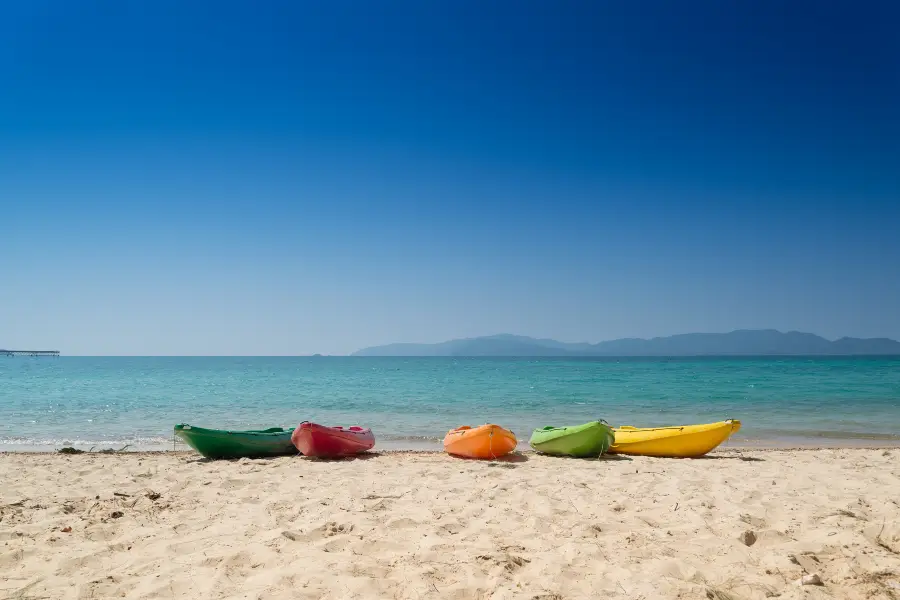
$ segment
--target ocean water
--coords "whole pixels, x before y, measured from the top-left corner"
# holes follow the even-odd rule
[[[615,425],[653,426],[741,419],[744,427],[728,444],[798,445],[900,444],[900,358],[509,359],[491,358],[379,358],[345,357],[254,358],[93,358],[85,357],[37,358],[0,358],[0,450],[47,450],[72,445],[85,448],[173,449],[172,426],[183,422],[206,427],[240,429],[295,425],[304,419],[328,424],[360,424],[374,428],[380,448],[437,448],[448,428],[494,422],[512,429],[526,442],[533,428],[549,424],[574,424],[601,418]]]

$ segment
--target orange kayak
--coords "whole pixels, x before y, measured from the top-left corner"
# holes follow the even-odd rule
[[[470,458],[491,459],[506,455],[513,451],[517,444],[517,439],[514,433],[494,424],[487,424],[475,428],[464,426],[449,431],[445,437],[443,443],[446,452],[452,455]]]

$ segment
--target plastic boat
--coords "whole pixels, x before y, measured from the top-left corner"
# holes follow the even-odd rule
[[[486,459],[494,459],[510,453],[516,448],[517,439],[514,433],[495,424],[486,424],[478,427],[463,426],[449,431],[444,438],[443,444],[446,452],[452,455],[469,458]]]
[[[741,428],[740,420],[730,419],[725,421],[707,424],[649,428],[638,428],[627,426],[614,428],[615,441],[609,451],[613,453],[662,457],[675,457],[688,458],[702,456],[714,449],[727,439],[733,433]]]
[[[262,430],[233,431],[202,428],[185,424],[179,424],[174,426],[174,434],[206,458],[215,459],[253,458],[289,455],[295,455],[297,451],[291,441],[291,430],[278,427]]]
[[[295,429],[291,438],[293,444],[304,456],[330,458],[354,455],[364,452],[374,447],[375,439],[371,429],[355,426],[346,428],[342,427],[331,427],[309,422],[303,422]]]
[[[578,426],[556,427],[549,426],[534,430],[529,443],[534,450],[551,455],[561,455],[577,457],[593,457],[601,455],[608,450],[614,441],[614,435],[612,429],[603,421],[593,421]]]

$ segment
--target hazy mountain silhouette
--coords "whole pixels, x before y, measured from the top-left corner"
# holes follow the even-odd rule
[[[814,334],[791,331],[785,333],[775,330],[739,330],[728,333],[693,333],[647,339],[627,338],[597,343],[571,343],[506,334],[455,340],[434,344],[416,344],[404,343],[366,348],[355,352],[354,356],[640,356],[719,356],[742,355],[746,356],[787,355],[900,355],[900,342],[886,338],[843,338],[831,341]]]

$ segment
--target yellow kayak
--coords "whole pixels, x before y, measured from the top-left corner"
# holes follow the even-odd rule
[[[725,421],[707,424],[649,428],[637,428],[629,426],[614,428],[615,441],[608,451],[612,453],[661,457],[699,457],[711,451],[723,442],[733,433],[741,428],[740,420],[730,419]]]

